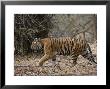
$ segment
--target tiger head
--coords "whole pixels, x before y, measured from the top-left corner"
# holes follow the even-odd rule
[[[38,52],[42,50],[43,46],[41,43],[41,39],[39,38],[35,38],[33,42],[32,40],[31,49]]]

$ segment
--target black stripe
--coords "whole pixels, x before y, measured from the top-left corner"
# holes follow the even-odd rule
[[[73,52],[71,56],[71,57],[75,59],[76,58],[79,56]]]
[[[75,50],[77,54],[79,50],[79,45],[76,41],[76,45]],[[77,40],[78,42],[78,39]]]
[[[61,56],[62,53],[61,48],[61,44],[60,44],[61,42],[61,38],[59,38],[59,52]]]
[[[61,41],[60,40],[62,39],[59,39],[59,52],[61,55]]]
[[[59,46],[58,41],[58,40],[57,38],[56,41],[56,51],[58,52],[59,47],[58,49]]]
[[[61,52],[63,56],[65,53],[63,49],[64,48],[63,45],[63,39],[61,39]]]
[[[65,56],[67,53],[67,49],[68,51],[67,46],[68,45],[64,44],[65,55],[64,53]]]
[[[56,50],[58,50],[58,54],[60,54],[60,41],[59,43],[60,39],[57,40],[58,45],[58,49]]]
[[[72,52],[74,49],[74,45],[75,47],[74,41],[72,39],[72,44],[71,48]]]
[[[67,54],[69,55],[70,54],[69,43],[69,38],[67,41]]]
[[[50,38],[51,45],[50,43],[51,47],[52,52],[53,50],[53,45],[52,38]]]
[[[82,45],[81,46],[82,50],[80,51],[83,51],[85,43],[84,45],[84,43],[82,39],[81,41]]]
[[[70,39],[69,49],[71,54],[72,50],[71,48],[73,47],[71,47],[72,45],[72,40]]]
[[[66,55],[66,50],[64,49],[65,43],[65,39],[63,37],[62,41],[62,45],[63,55]]]
[[[56,42],[56,38],[54,38],[54,42],[56,45],[57,40]]]
[[[66,45],[67,51],[66,49],[66,54],[68,54],[68,40],[66,38]]]

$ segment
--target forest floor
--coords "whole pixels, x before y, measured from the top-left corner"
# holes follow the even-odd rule
[[[14,67],[14,75],[17,76],[96,76],[97,74],[97,65],[93,64],[92,64],[86,59],[81,56],[78,57],[77,64],[74,66],[72,66],[72,60],[68,58],[70,57],[68,56],[57,55],[56,60],[56,61],[49,60],[44,63],[42,67],[38,66],[39,61],[40,59],[43,55],[36,56],[36,54],[31,54],[27,56],[19,56],[21,55],[15,56]],[[96,56],[97,57],[97,44],[95,41],[94,43],[90,45],[92,51]],[[97,58],[96,59],[95,61],[97,61]]]

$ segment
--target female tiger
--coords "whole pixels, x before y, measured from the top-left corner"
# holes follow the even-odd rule
[[[81,55],[85,58],[89,60],[94,63],[97,63],[94,60],[94,58],[92,54],[92,52],[89,45],[85,39],[85,37],[83,33],[81,33],[77,35],[72,38],[68,37],[51,38],[38,39],[34,39],[33,43],[32,41],[31,49],[37,50],[41,50],[43,46],[44,50],[44,56],[40,59],[39,66],[42,66],[44,62],[50,59],[51,57],[54,61],[56,58],[56,54],[61,55],[70,55],[73,61],[73,65],[75,65],[77,60],[78,56]]]

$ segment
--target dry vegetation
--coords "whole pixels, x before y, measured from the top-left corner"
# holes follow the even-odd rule
[[[72,64],[72,60],[68,59],[70,58],[66,56],[57,55],[56,61],[54,62],[51,60],[46,61],[42,67],[37,66],[39,61],[42,56],[43,55],[36,56],[36,54],[31,55],[30,53],[30,55],[22,57],[20,56],[15,56],[15,64],[14,69],[15,67],[15,73],[13,73],[17,76],[73,76],[71,75],[76,76],[96,76],[97,74],[97,65],[92,64],[86,59],[85,59],[81,56],[78,57],[77,63],[73,68]],[[97,50],[95,49],[97,49],[96,42],[93,43],[95,44],[90,45],[93,53],[94,54],[96,55]]]

